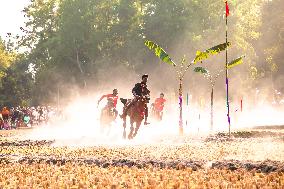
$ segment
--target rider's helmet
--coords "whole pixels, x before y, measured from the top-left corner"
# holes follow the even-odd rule
[[[118,90],[117,89],[113,89],[113,94],[116,95],[118,94]]]

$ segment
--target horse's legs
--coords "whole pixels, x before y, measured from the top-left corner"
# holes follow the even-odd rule
[[[133,137],[133,133],[134,129],[133,125],[133,121],[131,119],[130,123],[131,127],[130,128],[130,132],[128,136],[128,139],[132,139]]]
[[[104,135],[105,133],[106,128],[107,124],[107,115],[108,117],[106,110],[107,112],[106,107],[104,107],[101,112],[100,119],[100,133]]]
[[[136,136],[139,129],[141,125],[141,122],[139,122],[137,123],[136,121],[136,126],[135,131],[133,135],[134,138]]]
[[[123,129],[124,127],[123,134],[123,138],[126,139],[126,118],[124,118],[123,121]]]

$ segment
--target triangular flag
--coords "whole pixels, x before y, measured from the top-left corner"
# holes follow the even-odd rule
[[[229,15],[229,8],[227,0],[225,3],[226,3],[226,17],[230,16]]]

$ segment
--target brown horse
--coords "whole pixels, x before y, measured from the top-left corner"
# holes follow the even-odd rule
[[[139,97],[137,101],[130,107],[129,108],[126,115],[130,117],[130,132],[128,136],[128,139],[132,139],[136,136],[139,129],[142,121],[143,121],[145,114],[145,110],[146,104],[148,101],[146,97]],[[126,138],[126,116],[123,120],[123,125],[124,129],[123,134],[123,138]],[[124,104],[125,105],[124,107],[125,109],[126,104],[131,102],[130,101],[129,99],[126,103],[121,100]],[[134,122],[136,126],[134,130]]]

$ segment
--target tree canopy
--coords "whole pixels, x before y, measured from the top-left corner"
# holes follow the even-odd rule
[[[30,5],[23,10],[28,20],[21,29],[26,34],[17,40],[17,48],[27,49],[24,53],[12,52],[6,47],[4,41],[0,40],[1,103],[18,104],[29,103],[33,104],[54,102],[60,85],[62,95],[70,94],[70,86],[76,86],[78,90],[82,89],[86,90],[91,88],[99,82],[102,76],[107,78],[110,69],[122,68],[135,72],[155,70],[159,65],[148,63],[158,61],[144,46],[145,39],[153,40],[159,44],[176,59],[180,59],[185,54],[189,60],[193,59],[197,50],[204,50],[212,46],[225,42],[225,6],[223,0],[218,1],[212,0],[207,1],[195,0],[107,0],[31,0]],[[281,0],[266,1],[262,0],[233,0],[228,2],[230,7],[229,26],[229,37],[233,47],[230,55],[238,53],[246,55],[245,64],[241,74],[245,76],[244,81],[252,83],[259,78],[264,77],[266,73],[273,73],[275,80],[280,77],[284,68],[282,63],[283,53],[284,27],[283,20],[283,12],[281,8]],[[207,64],[213,67],[217,65]],[[28,71],[32,66],[32,71]]]

